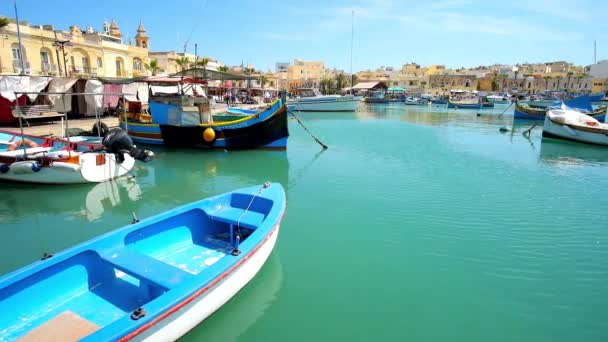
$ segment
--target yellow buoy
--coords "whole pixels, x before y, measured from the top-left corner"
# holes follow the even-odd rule
[[[209,127],[204,130],[203,135],[204,140],[209,143],[214,141],[215,137],[215,131],[210,127]]]

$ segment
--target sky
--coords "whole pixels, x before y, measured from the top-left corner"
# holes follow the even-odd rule
[[[608,58],[608,0],[516,0],[498,1],[476,0],[358,0],[352,1],[330,0],[255,0],[185,0],[159,1],[121,0],[87,1],[86,5],[66,0],[17,0],[20,20],[25,20],[32,24],[51,24],[66,31],[70,25],[89,26],[101,31],[103,20],[116,19],[125,39],[135,36],[138,23],[142,21],[148,32],[152,51],[173,51],[194,53],[195,42],[198,46],[198,55],[211,57],[227,65],[250,64],[261,70],[274,70],[275,62],[292,62],[294,58],[313,61],[324,61],[328,67],[351,71],[351,41],[352,43],[352,71],[372,70],[382,66],[400,67],[403,63],[414,62],[422,65],[441,64],[454,68],[498,64],[532,63],[563,60],[582,65],[593,64],[593,43],[597,40],[597,60]],[[2,0],[0,4],[0,15],[14,17],[13,0]]]

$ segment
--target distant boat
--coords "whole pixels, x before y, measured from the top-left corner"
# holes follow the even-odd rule
[[[49,340],[56,341],[85,339],[93,341],[142,340],[175,341],[204,320],[228,301],[252,279],[266,262],[276,243],[286,206],[285,192],[281,185],[267,183],[262,186],[249,187],[191,203],[115,230],[52,256],[48,255],[39,261],[0,278],[0,329],[4,340]]]
[[[136,148],[125,132],[119,129],[109,131],[103,141],[103,145],[71,141],[64,139],[48,138],[0,130],[0,179],[8,181],[53,184],[96,183],[111,180],[125,175],[130,172],[134,165],[136,159],[144,161],[150,161],[154,154],[149,151]]]
[[[594,109],[592,107],[588,97],[584,95],[564,102],[566,106],[588,112],[586,114],[600,121],[604,122],[607,106],[601,106]],[[548,107],[539,107],[520,102],[516,102],[514,112],[514,119],[544,120],[544,118],[549,109]]]
[[[503,95],[489,95],[485,97],[488,101],[489,102],[496,104],[509,104],[512,102],[511,101],[507,96]]]
[[[569,109],[553,109],[548,111],[544,119],[543,134],[543,138],[552,138],[599,145],[604,145],[608,146],[608,124],[601,123],[594,117]]]
[[[483,105],[480,103],[478,98],[475,98],[474,101],[468,100],[470,101],[453,101],[452,99],[448,99],[448,108],[463,109],[480,109]]]
[[[376,91],[378,92],[373,92],[368,96],[365,97],[364,100],[365,103],[389,103],[389,99],[387,98],[385,93],[380,91]]]
[[[358,104],[360,100],[351,95],[322,95],[317,89],[311,88],[305,88],[303,89],[298,89],[297,92],[299,97],[293,99],[289,99],[287,102],[290,110],[312,112],[341,112],[356,111]]]
[[[421,98],[417,97],[407,96],[404,101],[406,105],[428,105],[429,101],[426,99]]]
[[[128,131],[133,140],[138,143],[179,147],[194,147],[206,149],[271,149],[282,150],[286,149],[289,134],[287,124],[287,108],[282,99],[278,99],[262,109],[258,110],[254,113],[244,110],[231,109],[227,114],[212,115],[207,113],[212,118],[212,122],[204,122],[202,117],[206,113],[200,113],[199,108],[192,105],[185,105],[181,101],[199,100],[178,96],[173,96],[162,98],[151,98],[150,105],[151,116],[147,121],[128,116],[121,116],[119,122],[120,127]]]

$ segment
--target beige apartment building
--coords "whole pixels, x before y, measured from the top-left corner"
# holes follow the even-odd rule
[[[135,36],[135,42],[129,41],[126,45],[123,41],[123,35],[118,25],[114,20],[110,23],[104,23],[102,32],[95,31],[92,27],[81,28],[76,26],[71,26],[69,31],[56,30],[52,25],[30,25],[26,22],[22,21],[19,26],[21,33],[22,49],[19,48],[16,22],[12,20],[8,25],[0,30],[0,74],[8,75],[15,74],[81,77],[136,77],[150,74],[143,65],[148,62],[148,54],[150,41],[144,26],[140,23]]]

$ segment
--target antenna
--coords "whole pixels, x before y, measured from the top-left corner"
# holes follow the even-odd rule
[[[597,51],[597,45],[595,39],[594,42],[594,64],[598,63],[597,62],[597,57],[596,59],[597,53],[596,55]]]

